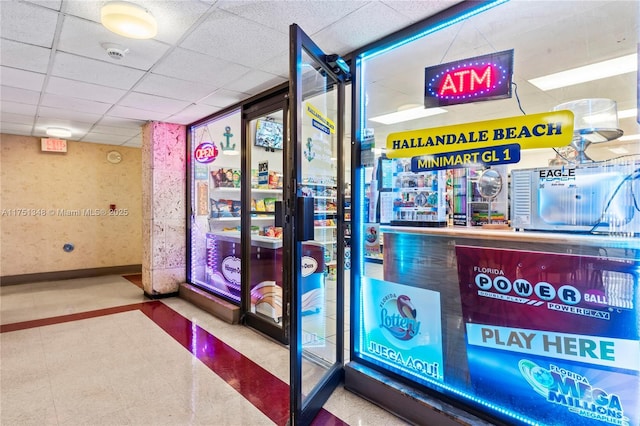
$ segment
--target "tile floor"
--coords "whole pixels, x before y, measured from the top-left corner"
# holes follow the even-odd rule
[[[0,287],[0,425],[285,425],[288,417],[288,349],[243,326],[226,324],[178,297],[152,301],[145,298],[140,288],[120,275]],[[333,393],[314,425],[406,425],[404,421],[340,387]]]

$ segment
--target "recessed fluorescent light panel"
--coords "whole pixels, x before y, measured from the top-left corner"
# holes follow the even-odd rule
[[[426,109],[421,106],[420,107],[412,108],[399,111],[392,113],[369,118],[372,121],[388,125],[417,119],[440,114],[448,112],[447,110],[440,108],[430,108]]]
[[[546,91],[578,84],[637,71],[637,61],[638,55],[635,53],[630,55],[625,56],[568,70],[529,80],[530,83],[542,90]]]

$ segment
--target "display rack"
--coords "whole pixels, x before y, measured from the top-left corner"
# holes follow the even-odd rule
[[[446,198],[446,170],[419,172],[412,172],[410,160],[399,159],[394,161],[393,174],[393,212],[390,224],[397,226],[438,227],[447,227]]]
[[[507,224],[508,204],[508,192],[506,187],[501,190],[495,199],[490,202],[481,195],[478,189],[478,178],[485,168],[483,167],[465,167],[467,168],[456,169],[453,174],[453,224],[457,226],[484,226],[489,224],[489,216],[491,217],[491,225],[500,225]],[[497,165],[491,168],[501,173],[505,182],[507,179],[507,171],[506,166]],[[489,206],[491,206],[491,216],[489,213]]]

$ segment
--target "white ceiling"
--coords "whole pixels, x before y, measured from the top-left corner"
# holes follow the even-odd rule
[[[382,1],[320,0],[269,1],[213,0],[134,0],[152,13],[158,22],[158,35],[152,40],[133,40],[111,33],[100,24],[100,7],[107,1],[85,0],[1,0],[0,8],[0,131],[4,133],[42,137],[48,127],[69,128],[74,133],[70,140],[137,147],[141,146],[141,125],[150,120],[188,124],[286,81],[288,77],[288,33],[290,24],[297,22],[326,52],[344,54],[458,3],[452,0],[420,1],[386,0]],[[121,61],[109,58],[101,43],[115,43],[130,50]]]

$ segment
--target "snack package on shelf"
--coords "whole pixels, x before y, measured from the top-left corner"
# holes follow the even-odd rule
[[[264,236],[275,238],[282,238],[282,228],[280,227],[270,226],[266,226],[264,229]]]
[[[240,169],[226,168],[221,168],[219,169],[213,170],[210,172],[213,185],[212,184],[213,188],[239,188],[240,186],[241,173]]]
[[[277,189],[281,187],[281,175],[274,171],[270,171],[269,173],[268,184],[269,189]]]
[[[240,217],[241,215],[241,201],[237,200],[233,200],[232,203],[232,216],[236,217]]]
[[[264,199],[265,207],[266,211],[269,212],[275,212],[275,206],[276,198],[269,197]]]

